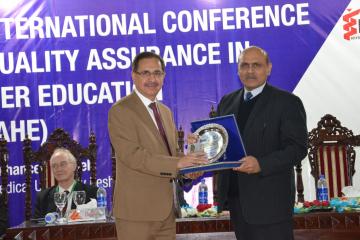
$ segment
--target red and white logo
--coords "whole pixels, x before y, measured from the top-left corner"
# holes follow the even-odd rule
[[[343,28],[345,32],[343,36],[345,40],[349,40],[348,41],[357,39],[360,40],[360,9],[355,10],[351,9],[347,9],[347,13],[343,16],[343,19],[344,23]]]

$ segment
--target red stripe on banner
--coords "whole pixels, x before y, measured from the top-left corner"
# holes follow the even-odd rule
[[[328,168],[327,175],[329,176],[325,176],[328,178],[328,184],[329,196],[330,198],[334,197],[334,187],[333,183],[334,181],[332,173],[333,169],[332,167],[331,156],[331,151],[332,151],[330,146],[326,146],[325,149],[325,150],[327,154],[326,159],[324,159],[327,163]]]
[[[350,180],[349,167],[346,151],[347,150],[346,146],[342,145],[344,146],[341,146],[343,159],[344,165],[344,172],[345,182],[345,186],[349,186],[350,184]]]
[[[337,179],[336,178],[337,186],[337,197],[341,196],[341,191],[343,187],[343,185],[341,183],[341,179],[344,177],[342,171],[340,162],[342,161],[341,157],[340,156],[339,150],[340,146],[336,146],[336,145],[334,146],[335,156],[336,173]]]

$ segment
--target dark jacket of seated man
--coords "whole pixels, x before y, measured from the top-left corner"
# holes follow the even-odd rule
[[[47,213],[52,212],[56,212],[57,210],[57,206],[55,205],[54,198],[54,193],[58,191],[58,186],[54,186],[49,188],[48,188],[41,191],[37,193],[37,195],[33,218],[37,219],[38,218],[44,218]],[[88,203],[90,201],[90,197],[96,199],[97,187],[88,185],[81,182],[77,181],[74,186],[73,191],[85,191],[86,195],[86,199],[85,203]],[[72,200],[71,209],[76,209],[76,205],[75,204]]]
[[[70,151],[64,148],[56,148],[50,159],[50,166],[52,173],[58,184],[59,185],[45,189],[38,193],[33,216],[35,218],[43,218],[47,213],[51,212],[55,212],[57,208],[54,202],[54,193],[60,191],[68,191],[70,197],[72,197],[72,192],[77,191],[85,191],[86,195],[86,199],[85,203],[89,202],[91,197],[96,199],[97,187],[93,186],[90,186],[75,180],[74,177],[77,166],[76,159]],[[72,200],[70,204],[66,204],[71,205],[71,209],[77,208]],[[69,207],[67,205],[66,211]]]

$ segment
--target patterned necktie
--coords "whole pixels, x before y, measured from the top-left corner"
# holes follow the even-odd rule
[[[251,92],[247,92],[245,96],[245,102],[249,101],[253,96],[253,94]]]
[[[172,155],[170,149],[170,148],[165,132],[161,119],[160,115],[156,106],[156,103],[154,102],[150,104],[149,105],[149,106],[152,110],[154,114],[157,126],[161,136],[162,136],[163,140],[166,145],[168,152],[170,156]]]

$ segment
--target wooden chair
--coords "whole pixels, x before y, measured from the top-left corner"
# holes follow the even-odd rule
[[[0,160],[1,184],[1,197],[4,204],[7,210],[8,202],[8,195],[7,191],[8,179],[8,174],[7,170],[9,158],[9,153],[7,147],[7,142],[1,135],[0,140]]]
[[[214,203],[218,203],[217,186],[217,179],[218,177],[217,172],[213,172],[212,182],[213,192],[213,201]],[[209,118],[213,118],[217,116],[214,106],[212,104],[209,114]]]
[[[178,132],[177,130],[178,140],[178,145],[177,152],[181,154],[182,153],[183,155],[184,151],[184,146],[185,142],[184,137],[184,132],[182,126],[180,125]]]
[[[315,179],[315,186],[320,175],[324,175],[328,184],[329,194],[329,198],[341,196],[341,191],[344,186],[352,185],[352,178],[355,172],[354,166],[355,164],[355,152],[353,146],[359,145],[359,137],[353,135],[353,132],[345,127],[341,126],[340,121],[330,114],[325,114],[318,123],[316,128],[312,129],[309,135],[308,147],[309,149],[308,157],[310,162],[311,172]]]
[[[303,195],[304,189],[302,177],[302,164],[300,163],[295,166],[296,178],[296,184],[297,198],[297,202],[304,203],[304,193]]]
[[[23,155],[25,167],[25,175],[26,179],[25,182],[26,186],[25,207],[25,219],[29,220],[31,216],[31,165],[39,165],[38,169],[39,173],[39,185],[41,190],[56,184],[50,171],[49,160],[55,149],[60,147],[68,149],[73,154],[77,161],[77,168],[75,174],[75,178],[80,181],[82,180],[82,162],[89,160],[90,164],[90,185],[96,185],[96,160],[97,152],[96,137],[92,131],[89,138],[89,145],[86,147],[81,146],[80,144],[71,138],[69,134],[59,127],[58,129],[54,130],[45,143],[41,145],[37,151],[34,151],[31,146],[31,141],[27,135],[23,142]]]

